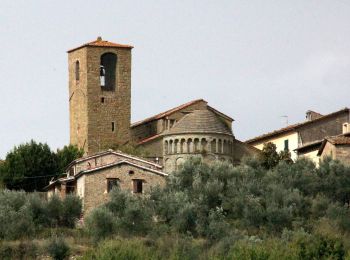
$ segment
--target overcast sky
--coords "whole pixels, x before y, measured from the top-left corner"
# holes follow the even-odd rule
[[[286,119],[280,116],[288,116],[289,123],[303,121],[306,110],[311,109],[323,113],[329,113],[350,105],[350,0],[288,0],[192,1],[118,1],[94,1],[0,0],[0,114],[0,159],[15,146],[31,139],[42,142],[47,142],[53,150],[69,143],[69,136],[67,50],[100,37],[109,41],[133,45],[132,84],[132,122],[139,120],[197,98],[204,98],[210,105],[234,118],[233,130],[237,139],[244,140],[286,125]]]

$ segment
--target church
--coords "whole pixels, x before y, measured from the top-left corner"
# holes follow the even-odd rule
[[[85,155],[68,165],[64,177],[52,180],[46,188],[49,197],[56,194],[62,197],[70,193],[78,195],[82,200],[85,213],[102,204],[108,200],[110,192],[115,185],[134,194],[145,193],[155,186],[164,186],[166,177],[180,167],[189,157],[200,157],[204,162],[225,161],[237,165],[243,157],[256,155],[260,150],[250,145],[237,140],[233,134],[232,125],[233,119],[229,116],[210,106],[207,101],[200,99],[190,101],[181,105],[135,123],[131,123],[131,58],[132,46],[106,41],[99,37],[95,40],[68,51],[69,90],[70,132],[70,143],[84,150]],[[142,148],[147,154],[146,158],[142,158],[110,149],[127,144]]]
[[[207,101],[200,99],[191,101],[138,122],[131,124],[131,72],[132,46],[105,41],[99,36],[96,41],[90,42],[68,51],[69,81],[70,135],[70,143],[76,145],[84,150],[87,155],[128,143],[143,147],[149,155],[147,159],[164,166],[164,171],[169,172],[173,171],[188,158],[192,156],[200,156],[205,161],[221,160],[237,164],[242,157],[251,155],[257,152],[255,148],[236,139],[232,130],[232,118],[210,106]]]

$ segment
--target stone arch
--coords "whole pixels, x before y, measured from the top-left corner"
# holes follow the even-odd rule
[[[174,151],[173,146],[173,140],[170,140],[169,143],[169,154],[173,154]]]
[[[218,141],[218,149],[217,153],[222,153],[222,141],[220,138]]]
[[[165,161],[164,166],[165,166],[165,170],[168,172],[173,170],[172,167],[172,163],[171,159],[167,158]]]
[[[210,144],[212,145],[210,145],[211,149],[210,151],[213,153],[217,153],[217,144],[216,139],[213,139]]]
[[[194,138],[194,152],[199,152],[200,150],[199,143],[199,139],[198,138]]]
[[[208,143],[206,139],[207,138],[202,138],[201,141],[201,151],[205,152],[209,151],[207,149],[207,143]]]
[[[180,153],[185,153],[186,151],[186,140],[185,139],[181,139],[180,144]]]
[[[178,148],[179,140],[177,139],[175,139],[174,144],[174,153],[176,153],[174,154],[179,153],[179,146]]]
[[[108,52],[101,55],[100,62],[100,84],[102,89],[105,90],[112,91],[116,89],[116,83],[117,59],[117,55],[113,53]]]
[[[164,143],[164,154],[168,154],[168,148],[169,150],[168,146],[168,142],[167,139]]]
[[[193,153],[193,143],[191,138],[190,137],[187,141],[187,153]]]
[[[175,166],[176,170],[179,170],[181,166],[182,166],[185,161],[182,157],[178,157],[180,158],[177,158],[175,162]]]

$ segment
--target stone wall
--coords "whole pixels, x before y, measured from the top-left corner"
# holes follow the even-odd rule
[[[191,157],[201,157],[205,162],[209,163],[217,160],[233,162],[233,136],[218,134],[183,134],[181,135],[172,135],[164,137],[163,142],[163,152],[164,170],[166,173],[170,173],[178,168],[183,163]]]
[[[189,112],[195,110],[206,109],[207,104],[205,101],[201,101],[175,112],[169,116],[165,118],[163,118],[146,123],[134,126],[131,129],[132,138],[136,143],[142,140],[157,134],[159,134],[168,129],[176,122],[178,121],[185,115]]]
[[[350,166],[350,145],[336,145],[336,154],[335,158],[345,164],[349,166]]]
[[[71,166],[71,168],[74,168],[74,173],[76,174],[80,172],[81,171],[96,168],[105,165],[127,160],[128,161],[142,166],[145,167],[153,169],[160,169],[155,165],[149,164],[152,163],[145,160],[144,162],[141,158],[137,158],[130,155],[124,154],[118,154],[118,152],[114,153],[115,152],[107,152],[105,153],[100,155],[92,156],[83,160],[78,162]],[[70,169],[66,170],[69,174],[70,170]]]
[[[109,200],[109,194],[107,191],[107,178],[117,178],[120,180],[119,183],[120,188],[131,193],[133,192],[133,179],[143,179],[143,191],[144,193],[150,190],[150,188],[158,185],[164,188],[166,180],[165,177],[137,167],[125,164],[109,168],[100,170],[93,173],[85,174],[84,193],[84,214],[89,213],[92,209],[105,203]],[[130,172],[134,172],[131,175]]]
[[[90,154],[113,147],[113,145],[128,142],[130,139],[130,116],[131,94],[131,49],[125,48],[93,47],[85,47],[69,53],[69,75],[70,97],[70,121],[71,127],[70,131],[71,137],[71,143],[83,147],[86,153]],[[100,82],[100,56],[107,52],[117,54],[116,81],[116,89],[113,91],[102,90]],[[80,63],[80,78],[78,82],[75,78],[75,64],[78,59]],[[112,132],[112,121],[116,129]]]
[[[327,136],[333,136],[337,135],[342,134],[343,123],[349,122],[349,111],[343,111],[328,118],[317,121],[314,121],[299,128],[298,130],[300,139],[299,142],[304,145],[311,142],[315,141],[320,140]]]

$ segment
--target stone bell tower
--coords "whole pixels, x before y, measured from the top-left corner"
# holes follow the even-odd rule
[[[99,36],[97,40],[83,45],[68,51],[69,83],[70,132],[70,143],[84,149],[86,154],[92,154],[99,151],[107,149],[119,144],[124,144],[129,140],[130,136],[131,96],[131,54],[132,46],[119,44],[105,41]]]

